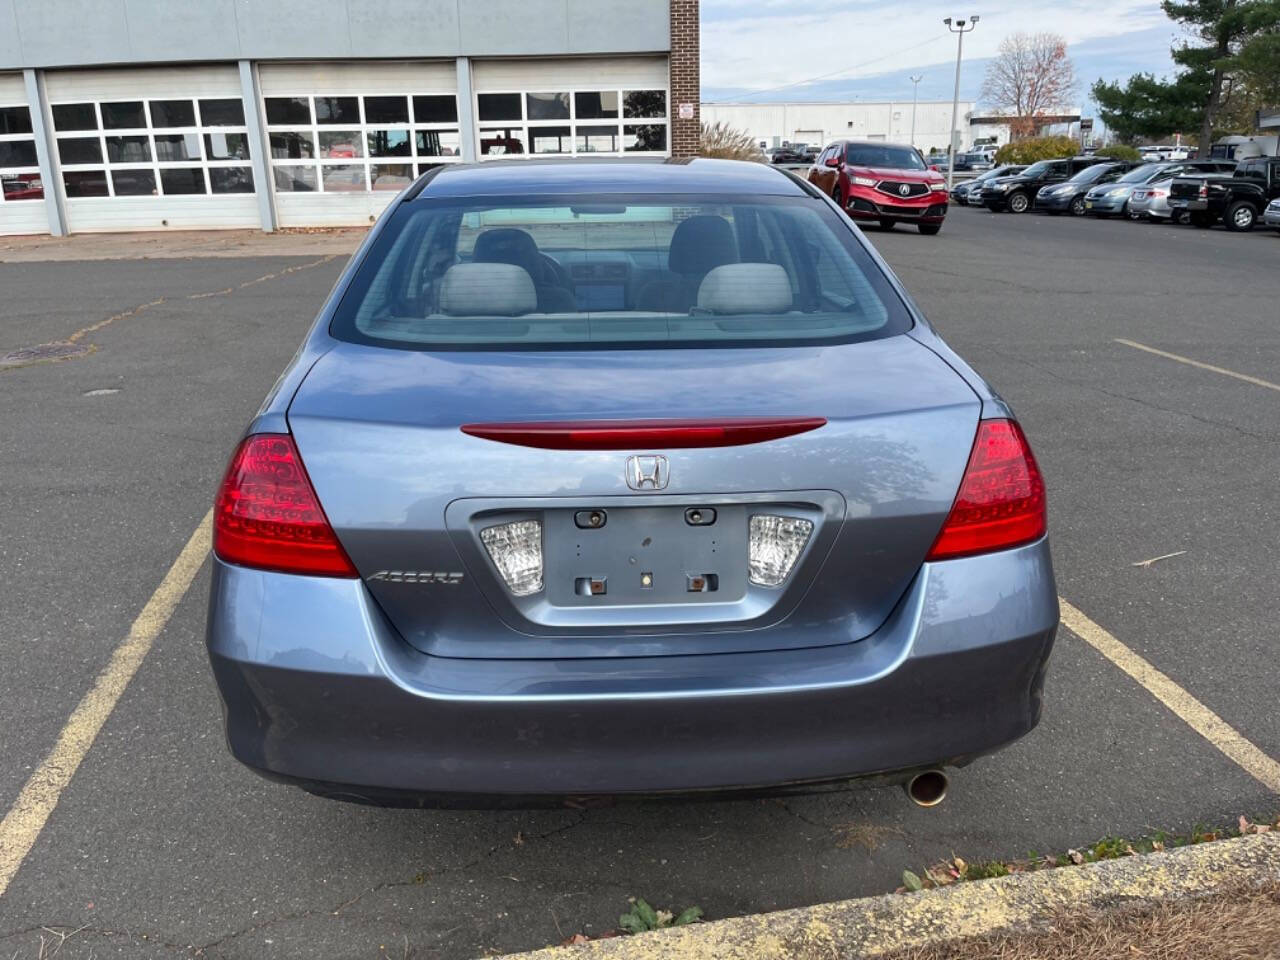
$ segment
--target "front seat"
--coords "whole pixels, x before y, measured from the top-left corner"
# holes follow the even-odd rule
[[[537,312],[550,313],[578,313],[577,301],[572,292],[559,283],[557,272],[549,263],[549,259],[539,251],[533,237],[523,230],[512,228],[495,228],[484,231],[476,238],[472,262],[509,264],[523,268],[533,280],[537,296]]]
[[[636,310],[657,312],[688,313],[697,302],[699,288],[704,277],[716,267],[739,262],[736,239],[728,221],[717,215],[697,215],[680,222],[673,234],[668,253],[668,273],[641,288],[636,305]]]

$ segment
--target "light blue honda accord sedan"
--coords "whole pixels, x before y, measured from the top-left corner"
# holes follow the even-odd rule
[[[454,805],[744,789],[804,788],[872,775],[904,785],[919,804],[939,802],[954,768],[1024,736],[1040,719],[1043,682],[1058,619],[1041,473],[1011,410],[935,333],[881,259],[829,197],[766,164],[699,161],[514,161],[438,167],[392,202],[344,271],[299,352],[246,430],[217,494],[207,643],[233,755],[261,774],[326,796],[368,802]]]

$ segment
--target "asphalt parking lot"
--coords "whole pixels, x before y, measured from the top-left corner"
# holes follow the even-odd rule
[[[1129,835],[1276,812],[1280,797],[1079,636],[1062,630],[1048,677],[1044,722],[1029,738],[956,774],[949,799],[935,810],[916,809],[894,788],[782,799],[621,804],[604,809],[485,812],[382,810],[338,804],[259,780],[227,756],[202,639],[208,575],[204,568],[184,595],[0,897],[0,957],[174,957],[463,957],[528,948],[614,927],[629,895],[718,918],[888,891],[903,871],[954,854],[973,860],[1061,850],[1110,834]],[[867,232],[945,337],[1014,405],[1048,480],[1059,594],[1270,758],[1280,758],[1275,636],[1280,448],[1280,235],[953,210],[941,235]],[[297,345],[343,260],[315,256],[0,264],[0,354],[82,332],[83,356],[0,371],[0,814],[10,809],[206,512],[229,449]]]

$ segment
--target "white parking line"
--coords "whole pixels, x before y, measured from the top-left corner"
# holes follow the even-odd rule
[[[1062,623],[1136,681],[1176,715],[1246,772],[1276,794],[1280,794],[1280,763],[1271,758],[1183,688],[1064,599],[1059,597]]]
[[[1237,379],[1272,390],[1280,391],[1280,385],[1266,380],[1241,373],[1145,345],[1125,338],[1115,338],[1115,342],[1188,365]]]
[[[0,823],[0,897],[4,893],[35,842],[62,795],[134,675],[194,579],[210,549],[211,509],[203,518],[162,581],[132,625],[127,637],[117,646],[109,662],[66,722],[51,752],[28,779],[13,806]]]

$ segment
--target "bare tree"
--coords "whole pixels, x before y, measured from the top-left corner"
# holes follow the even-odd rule
[[[1037,118],[1067,105],[1076,92],[1077,86],[1074,68],[1068,55],[1065,38],[1053,33],[1016,33],[1004,37],[996,57],[988,65],[981,94],[983,101],[1012,115],[1012,132],[1015,138],[1034,135],[1040,126]]]

